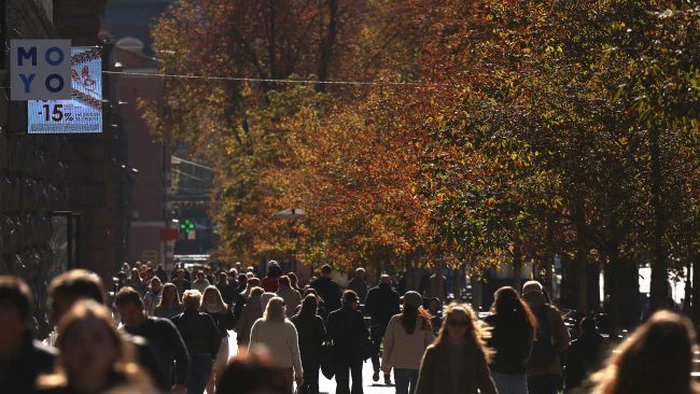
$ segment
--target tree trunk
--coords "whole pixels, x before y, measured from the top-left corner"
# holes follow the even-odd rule
[[[544,276],[543,280],[545,289],[548,293],[553,296],[553,290],[552,286],[553,280],[553,264],[555,252],[554,247],[554,231],[555,221],[554,212],[550,210],[547,215],[547,219],[546,240],[544,260],[542,264],[542,268],[544,271]]]
[[[696,254],[693,259],[693,269],[692,275],[693,279],[692,298],[692,316],[693,320],[696,325],[700,325],[700,286],[697,285],[700,283],[700,254]]]
[[[521,289],[522,258],[520,241],[517,239],[514,247],[513,260],[513,282],[512,286],[516,289]]]
[[[319,81],[328,81],[330,65],[337,34],[338,26],[338,0],[328,0],[329,22],[326,36],[322,42],[321,52],[321,56],[319,61],[318,74]],[[317,84],[316,91],[325,91],[325,84]]]
[[[269,56],[270,72],[271,78],[275,79],[278,78],[277,68],[276,61],[276,17],[277,16],[276,9],[276,0],[268,0],[270,7],[270,21],[269,44]]]
[[[667,269],[666,252],[663,243],[663,239],[665,231],[665,214],[663,209],[662,188],[662,173],[660,151],[660,137],[658,128],[654,127],[650,132],[651,146],[651,181],[652,205],[654,213],[654,222],[653,243],[652,247],[653,253],[653,259],[651,267],[651,292],[650,297],[651,307],[651,311],[657,310],[664,302],[668,294],[667,277]]]

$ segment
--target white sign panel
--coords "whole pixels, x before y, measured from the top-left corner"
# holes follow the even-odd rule
[[[71,40],[11,40],[10,69],[11,73],[10,77],[11,101],[70,99],[71,95],[70,79],[71,71],[70,56]]]
[[[72,91],[72,100],[43,101],[28,101],[28,134],[71,134],[102,133],[102,76],[101,47],[73,47],[72,52],[72,69],[71,73]]]

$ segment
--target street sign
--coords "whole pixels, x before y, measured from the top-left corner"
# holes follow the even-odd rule
[[[70,58],[71,50],[71,40],[11,40],[10,67],[11,101],[42,100],[71,99],[71,62]]]
[[[72,100],[43,101],[28,101],[28,134],[72,134],[101,133],[103,120],[102,113],[102,74],[101,47],[74,47],[71,51],[72,65],[71,70]]]
[[[144,262],[149,261],[155,263],[157,263],[159,259],[158,260],[159,255],[158,251],[154,250],[146,250],[142,251],[142,261]]]

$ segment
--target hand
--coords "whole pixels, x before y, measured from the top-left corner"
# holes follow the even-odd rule
[[[172,393],[175,394],[187,394],[187,387],[182,385],[174,385],[172,389]]]

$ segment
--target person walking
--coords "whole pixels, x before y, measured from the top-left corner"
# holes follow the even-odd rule
[[[366,270],[361,267],[355,270],[355,275],[348,283],[348,289],[355,291],[358,295],[360,302],[363,303],[365,302],[368,291],[368,287],[366,279]]]
[[[251,330],[250,345],[261,344],[267,348],[274,361],[281,367],[290,386],[294,381],[299,388],[304,382],[302,362],[299,347],[299,342],[298,333],[295,326],[286,317],[286,313],[283,299],[279,297],[273,297],[267,304],[263,317],[257,320],[254,324]]]
[[[52,372],[57,353],[54,349],[42,345],[34,339],[29,326],[29,321],[34,305],[34,299],[30,288],[22,279],[10,276],[0,276],[0,393],[29,393],[34,392],[38,375]]]
[[[207,393],[213,392],[217,379],[217,374],[222,371],[229,357],[230,349],[229,351],[228,330],[233,330],[235,323],[233,313],[228,304],[225,303],[218,287],[210,286],[205,289],[203,297],[203,302],[200,311],[208,314],[213,318],[221,335],[221,344],[213,365],[213,372],[207,387]]]
[[[571,342],[571,345],[567,351],[565,374],[566,392],[571,393],[582,385],[589,375],[601,368],[605,350],[605,340],[602,335],[598,332],[594,318],[586,317],[581,320],[580,325],[581,334],[579,338]]]
[[[205,272],[201,270],[199,270],[196,274],[196,278],[192,283],[192,289],[198,290],[202,294],[206,288],[211,285],[211,283],[205,276]]]
[[[669,311],[659,311],[654,314],[625,341],[617,349],[605,368],[593,376],[595,386],[591,392],[593,394],[657,394],[661,393],[676,394],[695,394],[700,393],[697,383],[693,381],[693,352],[697,350],[697,340],[693,323],[687,318],[677,313]]]
[[[528,394],[527,377],[527,364],[533,344],[537,322],[528,305],[519,297],[518,293],[514,288],[507,286],[497,290],[494,295],[494,302],[491,308],[491,313],[484,321],[492,328],[491,336],[487,341],[488,346],[496,351],[495,355],[490,364],[491,374],[500,394]]]
[[[318,315],[318,299],[314,294],[309,294],[303,300],[300,311],[292,317],[291,321],[297,329],[301,354],[302,364],[304,372],[304,385],[299,389],[299,394],[319,394],[319,369],[321,364],[322,352],[322,345],[325,339],[326,335],[324,324],[322,317]]]
[[[334,281],[331,278],[332,269],[330,265],[324,265],[321,270],[322,276],[316,280],[310,286],[315,289],[323,300],[326,308],[330,313],[341,308],[341,298],[343,294],[338,284]]]
[[[569,333],[558,310],[553,306],[546,302],[543,286],[538,281],[528,281],[523,285],[522,292],[524,301],[528,304],[537,321],[537,328],[531,354],[527,364],[528,388],[530,394],[556,394],[562,384],[562,374],[561,363],[559,354],[568,348],[570,341]]]
[[[176,277],[171,281],[176,287],[178,291],[178,294],[181,299],[185,291],[190,289],[191,285],[190,281],[186,277],[186,272],[184,268],[179,268],[176,272]]]
[[[162,368],[169,380],[173,390],[181,392],[186,390],[189,376],[190,356],[183,339],[175,325],[168,319],[148,316],[144,302],[136,290],[126,286],[116,294],[114,303],[124,326],[124,330],[131,335],[143,337],[154,347]],[[156,276],[153,281],[159,280]]]
[[[219,273],[219,282],[215,285],[221,294],[224,303],[226,303],[230,307],[234,306],[236,295],[237,295],[238,285],[235,273],[227,273],[223,271]]]
[[[282,271],[280,267],[278,262],[274,260],[270,260],[267,265],[267,273],[261,284],[265,292],[273,293],[277,291],[279,287],[279,279],[282,275]]]
[[[147,316],[155,316],[155,308],[159,305],[162,298],[162,284],[160,280],[156,275],[151,280],[150,284],[149,289],[143,297],[143,301],[145,309]]]
[[[124,384],[136,384],[151,388],[151,382],[149,378],[134,361],[132,357],[133,351],[131,346],[117,330],[110,311],[104,306],[92,300],[83,299],[73,304],[60,321],[58,328],[57,346],[60,352],[54,372],[39,377],[39,393],[66,394],[101,393]]]
[[[184,312],[174,317],[173,322],[180,332],[190,354],[191,360],[188,384],[188,394],[202,394],[209,381],[213,363],[217,355],[221,341],[221,335],[212,317],[200,311],[202,295],[198,290],[187,290],[183,296]]]
[[[173,283],[166,283],[163,287],[160,302],[154,310],[154,316],[158,317],[171,319],[175,316],[183,312],[184,310],[177,288]]]
[[[408,291],[403,297],[403,311],[390,319],[384,338],[383,354],[381,367],[383,372],[388,375],[393,367],[396,387],[396,394],[414,394],[421,362],[425,350],[434,340],[431,324],[431,316],[422,308],[422,296],[417,291]]]
[[[250,338],[250,334],[253,324],[263,315],[262,302],[262,294],[264,294],[264,290],[260,287],[254,287],[251,291],[248,299],[245,305],[242,309],[240,316],[236,324],[235,330],[237,334],[237,342],[239,347],[247,347]]]
[[[476,314],[469,305],[453,303],[446,308],[444,321],[439,334],[434,343],[427,348],[422,361],[416,386],[415,394],[498,394],[491,376],[488,365],[492,352],[486,345],[485,340],[488,336],[487,332],[478,320]]]
[[[359,298],[353,290],[346,290],[342,297],[342,307],[329,314],[327,325],[327,336],[333,343],[333,361],[335,365],[336,394],[362,394],[362,365],[365,358],[366,348],[370,342],[369,337],[362,314],[358,309]],[[350,373],[352,377],[352,391],[350,387]]]
[[[125,282],[126,286],[132,287],[137,291],[143,296],[145,293],[146,289],[143,284],[143,282],[140,276],[139,268],[132,268],[130,278]]]
[[[287,312],[287,316],[290,317],[294,314],[297,308],[301,303],[301,294],[297,291],[291,288],[291,283],[289,277],[284,275],[279,278],[279,287],[277,291],[277,295],[282,298],[285,302]]]
[[[382,274],[377,286],[369,290],[365,303],[364,309],[371,318],[371,324],[370,329],[372,345],[371,352],[371,358],[374,371],[373,378],[375,382],[379,380],[380,366],[379,354],[382,341],[390,320],[394,315],[400,312],[400,296],[391,288],[391,277],[386,274]],[[390,374],[384,374],[385,384],[390,385]]]

